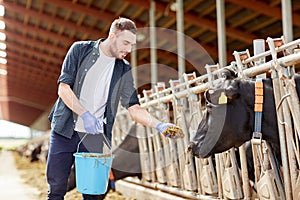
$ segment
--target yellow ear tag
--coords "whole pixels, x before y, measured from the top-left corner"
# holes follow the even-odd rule
[[[221,92],[219,99],[218,104],[227,104],[227,98],[225,94],[223,93],[225,92]]]

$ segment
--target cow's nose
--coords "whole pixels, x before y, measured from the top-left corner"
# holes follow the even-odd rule
[[[190,142],[190,144],[189,144],[187,149],[187,153],[190,153],[191,155],[196,157],[199,158],[199,156],[196,151],[198,150],[196,150],[197,148],[197,144],[194,142]]]
[[[195,145],[195,143],[194,142],[190,142],[188,146],[187,151],[188,152],[193,154],[193,149]]]

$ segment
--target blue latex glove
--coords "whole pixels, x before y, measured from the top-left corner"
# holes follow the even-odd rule
[[[177,125],[171,123],[167,123],[159,122],[161,123],[157,124],[156,129],[161,133],[167,137],[174,139],[176,139],[182,137],[183,137],[183,133],[181,129],[180,130],[179,132],[178,130],[178,134],[174,135],[169,134],[171,133],[166,132],[166,131],[168,127],[173,127]]]
[[[94,116],[88,111],[79,116],[82,118],[82,119],[84,123],[84,127],[87,133],[90,134],[98,134],[103,132],[103,127],[101,122]]]

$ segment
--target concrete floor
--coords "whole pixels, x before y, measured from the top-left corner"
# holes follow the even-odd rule
[[[37,197],[37,193],[38,193],[37,189],[31,187],[23,183],[19,173],[16,168],[13,155],[11,151],[2,150],[0,153],[0,199],[3,200],[38,200]]]

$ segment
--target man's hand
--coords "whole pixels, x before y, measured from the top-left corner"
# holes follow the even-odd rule
[[[96,134],[103,133],[103,127],[101,122],[94,116],[88,111],[79,116],[83,119],[85,131],[89,134]]]
[[[165,136],[173,139],[182,138],[184,137],[184,133],[183,133],[182,129],[174,124],[170,123],[166,123],[160,122],[161,123],[157,124],[156,129]]]

